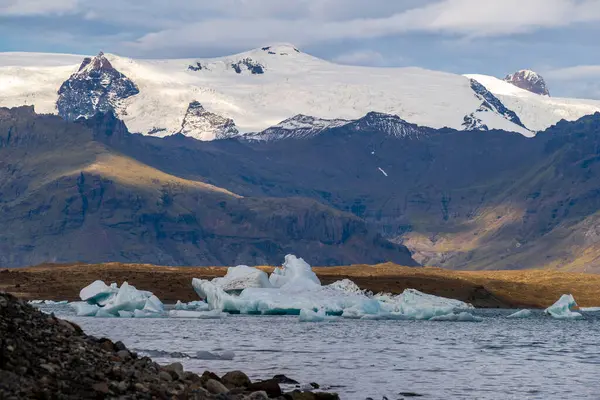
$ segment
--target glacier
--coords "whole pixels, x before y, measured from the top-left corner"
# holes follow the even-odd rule
[[[559,299],[559,300],[545,310],[545,314],[549,315],[556,319],[564,319],[566,320],[579,319],[583,318],[582,314],[572,311],[573,308],[578,306],[574,298],[571,294],[563,294]]]
[[[231,313],[266,315],[299,315],[302,321],[319,319],[327,315],[334,315],[352,319],[403,319],[426,320],[441,316],[453,315],[454,311],[473,309],[472,305],[459,301],[426,294],[413,289],[407,289],[401,295],[382,294],[374,295],[360,289],[353,281],[346,279],[323,286],[308,263],[293,255],[287,255],[282,266],[275,269],[268,279],[272,287],[246,287],[239,295],[228,293],[214,281],[193,278],[192,286],[201,299],[205,300],[211,309]],[[464,315],[457,319],[453,317],[447,317],[459,321],[467,320]],[[478,320],[476,316],[468,320]],[[244,270],[252,267],[243,266]]]

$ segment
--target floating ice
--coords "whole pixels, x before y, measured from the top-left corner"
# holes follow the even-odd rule
[[[175,309],[180,310],[188,310],[203,311],[207,311],[209,310],[209,306],[206,302],[202,301],[193,301],[186,303],[182,303],[179,301],[176,305]]]
[[[288,255],[282,268],[276,268],[269,280],[274,287],[270,288],[246,288],[238,295],[226,293],[223,289],[211,281],[193,278],[192,285],[199,296],[206,301],[211,309],[233,313],[273,315],[298,315],[302,312],[302,319],[314,317],[309,311],[319,310],[326,315],[340,315],[346,318],[395,319],[430,319],[436,316],[447,315],[458,309],[469,309],[474,307],[463,302],[425,294],[415,290],[407,290],[399,296],[381,295],[374,296],[367,292],[361,290],[351,280],[343,280],[323,287],[309,265],[301,259]]]
[[[45,300],[44,299],[43,304],[48,305],[61,305],[68,304],[68,301],[65,300],[61,301]]]
[[[507,318],[514,319],[521,319],[530,318],[533,314],[530,310],[526,309],[525,310],[521,310],[514,313],[508,316],[507,317]]]
[[[125,282],[119,288],[115,282],[108,286],[102,281],[97,280],[80,291],[80,297],[85,301],[74,303],[73,307],[78,315],[84,316],[109,317],[119,317],[128,318],[135,317],[139,318],[158,317],[164,315],[164,304],[151,292],[137,289],[133,286]],[[92,312],[93,307],[95,307],[96,313]],[[88,308],[83,304],[87,304]]]
[[[128,311],[120,310],[118,313],[119,317],[124,318],[132,318],[134,317],[134,313],[130,311]]]
[[[600,312],[600,307],[580,307],[579,310],[583,312]]]
[[[212,282],[226,291],[241,290],[248,288],[268,288],[272,287],[267,274],[265,272],[253,267],[249,267],[244,265],[233,267],[229,267],[225,276],[220,278],[213,279]]]
[[[316,286],[320,286],[321,282],[313,271],[309,264],[305,262],[302,258],[298,258],[293,255],[286,255],[284,263],[281,268],[275,268],[269,279],[273,287],[280,288],[287,284],[292,284],[298,288],[310,288]]]
[[[306,309],[302,309],[301,311],[300,309],[299,320],[301,322],[321,322],[325,320],[326,318],[326,314],[324,310],[322,309],[316,312],[312,310]]]
[[[145,306],[148,298],[145,293],[138,290],[133,286],[128,284],[128,282],[124,282],[118,290],[116,296],[109,301],[103,308],[106,311],[115,315],[118,315],[118,311],[122,310],[127,311],[142,310]]]
[[[475,316],[470,313],[466,312],[462,312],[457,314],[456,313],[452,313],[445,315],[434,316],[428,320],[433,321],[446,321],[467,322],[480,322],[484,320],[480,317]]]
[[[134,318],[155,318],[160,317],[163,315],[161,314],[144,310],[136,309],[134,311],[133,309],[133,314]],[[119,311],[119,313],[121,312],[123,311]]]
[[[331,284],[327,286],[345,293],[358,294],[365,294],[365,291],[363,290],[357,285],[349,279],[342,279]]]
[[[118,313],[117,315],[112,313],[108,311],[103,307],[100,307],[97,312],[95,316],[95,317],[106,318],[113,318],[118,316]]]
[[[571,311],[573,308],[577,306],[577,304],[574,298],[571,294],[563,294],[558,301],[551,306],[546,309],[545,313],[557,319],[579,319],[583,317],[580,313]]]
[[[97,280],[92,283],[84,288],[80,292],[80,297],[82,301],[86,301],[91,304],[95,304],[102,305],[115,295],[118,291],[116,284],[109,286],[104,282],[100,280]]]
[[[75,311],[77,316],[95,316],[98,311],[100,307],[94,304],[90,304],[82,301],[83,302],[75,302],[69,303],[69,306]]]
[[[177,310],[172,310],[168,313],[170,318],[183,318],[206,319],[218,319],[226,317],[228,313],[225,313],[219,310],[205,311],[199,311]]]
[[[155,295],[151,294],[146,300],[143,310],[143,311],[151,313],[160,313],[164,312],[164,306],[162,302]]]

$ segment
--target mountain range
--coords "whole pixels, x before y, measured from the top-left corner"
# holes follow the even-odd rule
[[[518,269],[540,267],[593,271],[600,269],[597,221],[600,203],[599,158],[600,101],[554,98],[538,90],[546,87],[539,75],[522,71],[503,80],[481,75],[456,75],[414,68],[386,69],[340,66],[306,55],[291,45],[276,45],[221,59],[142,61],[101,54],[91,57],[18,53],[0,54],[0,106],[17,107],[0,109],[0,224],[0,266],[18,266],[43,262],[100,261],[141,262],[168,265],[278,264],[286,252],[295,252],[313,264],[326,265],[391,261],[406,265],[430,265],[466,269]],[[523,79],[535,85],[526,90]]]

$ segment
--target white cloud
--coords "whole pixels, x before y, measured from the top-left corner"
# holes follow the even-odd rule
[[[576,66],[551,70],[544,73],[545,77],[555,80],[559,80],[564,81],[584,79],[595,78],[600,78],[600,65],[583,65],[579,66]]]
[[[385,59],[383,55],[377,51],[369,50],[358,50],[347,53],[344,53],[333,58],[336,63],[354,65],[373,66],[383,66],[387,64]]]
[[[79,4],[79,0],[0,0],[0,16],[34,16],[45,15],[62,14],[74,12],[77,8]]]
[[[210,10],[217,15],[187,22],[172,24],[167,28],[150,32],[127,44],[125,49],[143,54],[152,50],[171,49],[178,48],[183,49],[213,47],[252,47],[272,42],[284,41],[294,43],[300,46],[338,40],[354,40],[379,38],[416,32],[447,34],[469,37],[501,36],[600,20],[600,0],[445,0],[427,3],[419,8],[409,8],[416,2],[405,2],[396,8],[382,6],[382,2],[374,1],[384,10],[397,12],[389,14],[374,11],[362,18],[360,11],[366,9],[373,10],[366,1],[352,0],[345,4],[337,0],[300,0],[296,2],[276,2],[272,0],[222,0]],[[205,3],[188,7],[188,16],[193,17],[194,11],[207,10]],[[347,18],[342,20],[333,10],[340,9]],[[223,8],[230,7],[230,12]]]

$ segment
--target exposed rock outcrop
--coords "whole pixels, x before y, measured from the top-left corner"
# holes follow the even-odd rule
[[[543,77],[537,73],[533,71],[529,70],[521,70],[511,74],[507,75],[504,80],[520,88],[531,92],[537,94],[546,96],[550,96],[550,94],[545,81]]]
[[[71,121],[81,118],[88,118],[99,112],[114,112],[118,110],[121,101],[127,98],[138,94],[139,90],[136,84],[123,74],[115,69],[101,51],[96,57],[84,59],[78,71],[62,84],[58,92],[59,96],[57,103],[58,114],[65,119]]]

